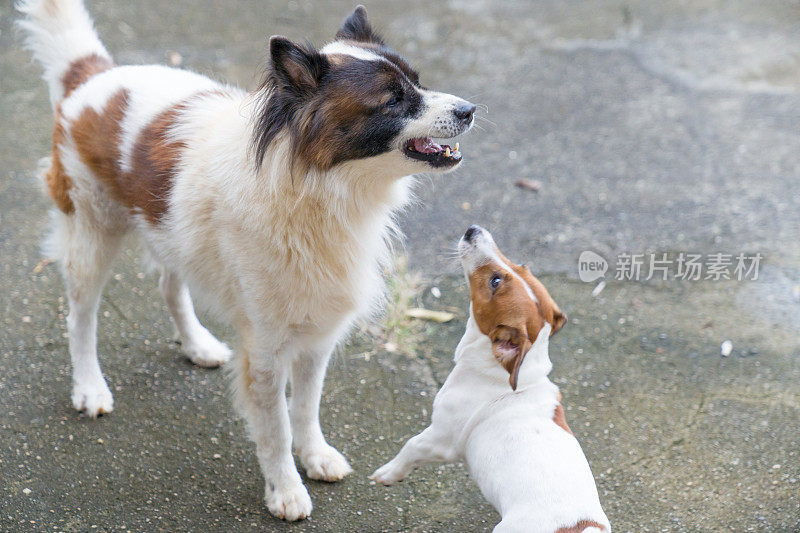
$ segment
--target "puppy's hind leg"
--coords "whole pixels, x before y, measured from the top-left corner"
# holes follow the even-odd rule
[[[331,354],[331,349],[320,352],[307,352],[299,354],[292,363],[291,382],[290,415],[295,447],[301,462],[309,478],[331,482],[338,481],[350,473],[352,469],[343,455],[325,441],[319,422],[319,407],[326,368]]]
[[[190,295],[188,289],[178,276],[162,267],[159,287],[170,311],[179,334],[183,353],[195,364],[204,367],[216,367],[228,361],[231,356],[231,351],[226,345],[215,338],[199,321],[195,314]]]
[[[69,307],[67,321],[73,376],[72,402],[75,409],[93,417],[113,411],[113,396],[103,376],[98,359],[96,342],[97,314],[103,287],[107,280],[111,265],[119,250],[123,232],[100,228],[92,221],[83,218],[79,212],[68,215],[56,211],[53,216],[52,232],[45,244],[45,253],[59,260],[66,284]]]

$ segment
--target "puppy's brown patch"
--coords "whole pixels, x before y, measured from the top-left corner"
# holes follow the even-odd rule
[[[582,533],[586,528],[593,527],[597,528],[603,531],[606,531],[606,527],[592,520],[581,520],[573,526],[569,527],[563,527],[558,529],[555,533]]]
[[[552,327],[551,336],[559,331],[567,321],[567,316],[560,310],[547,290],[540,280],[533,275],[527,266],[515,264],[509,260],[496,248],[499,257],[518,275],[528,284],[538,301],[538,306],[544,320],[550,323]]]
[[[572,435],[573,434],[567,423],[565,419],[565,414],[562,404],[558,403],[555,408],[553,420],[556,424],[567,432]]]
[[[114,63],[109,59],[96,54],[92,54],[76,60],[72,62],[61,78],[62,85],[64,89],[64,98],[66,98],[71,92],[84,83],[91,77],[114,67]]]
[[[67,214],[74,212],[74,205],[69,195],[72,185],[72,181],[65,172],[61,160],[61,150],[66,140],[66,133],[62,121],[61,108],[59,103],[55,110],[55,121],[53,135],[53,148],[51,160],[51,165],[46,174],[45,179],[48,192],[56,205],[61,211]]]
[[[552,325],[551,335],[558,331],[566,321],[566,317],[560,310],[540,281],[533,276],[527,268],[512,263],[500,254],[501,258],[520,278],[513,275],[500,265],[490,262],[476,268],[470,275],[470,295],[473,306],[473,313],[479,329],[491,339],[493,352],[496,358],[510,374],[509,382],[514,390],[516,388],[519,369],[525,355],[535,341],[546,321]],[[491,288],[490,281],[498,275],[501,279],[496,288]],[[538,300],[531,299],[525,286],[526,282]]]

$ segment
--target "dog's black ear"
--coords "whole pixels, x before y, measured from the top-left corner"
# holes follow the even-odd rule
[[[269,45],[272,67],[279,89],[288,90],[300,96],[307,95],[316,90],[329,66],[326,59],[310,45],[300,46],[281,36],[272,36]]]
[[[366,8],[362,5],[358,5],[351,15],[346,18],[341,29],[336,33],[336,39],[344,39],[383,45],[384,43],[381,37],[374,32],[367,18]]]

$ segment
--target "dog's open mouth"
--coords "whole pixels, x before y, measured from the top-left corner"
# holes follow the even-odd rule
[[[444,167],[453,166],[459,163],[463,159],[457,142],[454,147],[438,144],[430,137],[413,138],[406,142],[403,148],[404,154],[413,159],[424,161],[434,167]]]

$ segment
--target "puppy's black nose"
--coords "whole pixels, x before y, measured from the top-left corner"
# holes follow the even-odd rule
[[[457,119],[464,124],[467,125],[471,123],[473,119],[473,115],[477,107],[473,104],[468,102],[464,102],[456,107],[453,112]]]
[[[480,227],[476,225],[471,225],[465,233],[464,236],[465,241],[470,242],[471,242],[472,238],[478,233],[480,233],[481,229]]]

